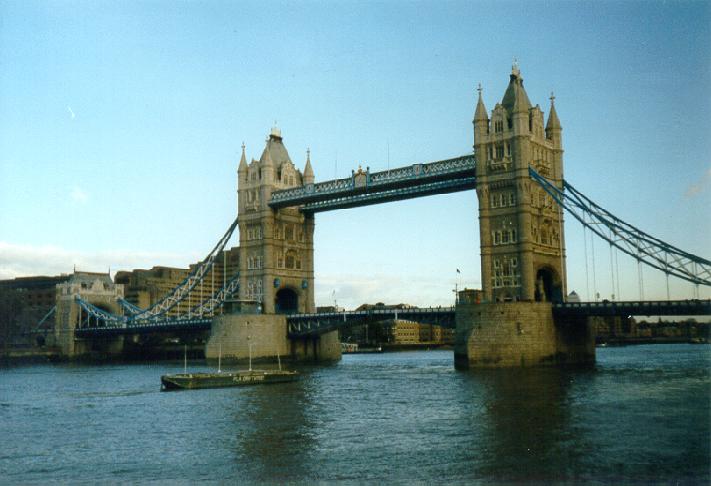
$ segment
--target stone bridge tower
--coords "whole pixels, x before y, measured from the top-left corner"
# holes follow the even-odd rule
[[[539,105],[531,106],[518,66],[514,63],[508,86],[501,102],[496,104],[489,118],[481,96],[481,87],[473,121],[476,161],[477,193],[479,206],[482,282],[484,298],[490,302],[517,301],[562,301],[566,293],[565,253],[562,211],[547,193],[530,179],[528,172],[529,165],[562,189],[563,175],[561,127],[555,108],[553,95],[547,122],[544,129],[544,115]]]
[[[280,130],[275,127],[271,131],[260,159],[247,163],[244,144],[238,170],[238,207],[240,246],[240,299],[261,301],[264,313],[302,313],[315,312],[314,293],[314,269],[313,248],[314,220],[313,215],[304,215],[297,208],[273,209],[268,206],[272,191],[307,185],[315,182],[308,151],[303,174],[294,166],[284,145]]]

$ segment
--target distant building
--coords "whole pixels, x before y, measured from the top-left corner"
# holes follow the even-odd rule
[[[390,319],[356,327],[342,332],[342,339],[366,345],[380,345],[385,344],[398,346],[421,345],[451,345],[454,341],[454,330],[446,329],[439,326],[400,319]],[[355,309],[356,311],[406,309],[414,307],[408,304],[387,305],[380,302],[375,304],[364,304]]]
[[[63,274],[59,276],[49,276],[19,277],[14,279],[0,280],[0,290],[9,289],[20,291],[25,305],[46,313],[55,305],[56,295],[56,285],[68,281],[72,275],[67,274]]]
[[[125,300],[141,308],[145,309],[158,302],[187,278],[198,264],[193,264],[188,269],[180,268],[157,266],[150,269],[137,269],[130,271],[118,271],[115,277],[115,283],[124,285]],[[223,282],[232,278],[239,270],[239,247],[234,247],[218,254],[213,267],[207,274],[201,283],[190,293],[190,298],[184,303],[170,310],[167,315],[176,315],[181,311],[187,310],[182,306],[194,306],[208,298],[223,286]]]

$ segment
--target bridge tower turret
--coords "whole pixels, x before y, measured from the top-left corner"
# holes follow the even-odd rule
[[[561,301],[566,294],[565,255],[562,212],[550,197],[529,178],[528,171],[529,165],[562,188],[563,171],[562,166],[561,126],[552,100],[547,126],[544,131],[543,113],[538,105],[532,106],[527,95],[518,65],[514,64],[507,89],[501,102],[496,104],[488,120],[480,92],[474,120],[474,146],[476,157],[477,194],[479,201],[482,283],[485,298],[489,301]]]
[[[313,183],[313,170],[308,156],[304,175],[294,166],[284,145],[280,129],[274,127],[266,141],[266,145],[259,160],[253,160],[247,165],[244,148],[238,171],[238,208],[240,243],[240,299],[261,301],[264,313],[315,312],[314,294],[313,249],[314,215],[303,215],[297,208],[271,209],[268,204],[272,191],[303,186],[309,178]]]

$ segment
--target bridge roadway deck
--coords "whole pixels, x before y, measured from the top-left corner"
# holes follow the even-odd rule
[[[455,328],[455,307],[444,308],[415,308],[405,309],[358,311],[335,313],[307,314],[293,315],[287,317],[289,335],[293,337],[322,334],[336,329],[390,319],[398,319],[409,320],[426,324],[433,324],[448,328]],[[562,317],[625,316],[640,316],[663,315],[677,316],[696,315],[711,315],[711,300],[678,300],[676,301],[640,301],[557,303],[553,304],[553,314]]]
[[[407,320],[425,324],[432,324],[447,328],[455,328],[455,307],[439,307],[435,308],[380,309],[374,309],[362,311],[348,311],[332,313],[298,314],[287,316],[288,333],[290,337],[299,337],[322,334],[333,330],[365,324],[372,322],[394,319]]]
[[[711,300],[695,300],[631,301],[616,301],[584,302],[576,303],[570,302],[553,304],[553,311],[555,315],[564,316],[577,316],[581,317],[592,316],[654,316],[659,315],[678,316],[711,315]]]
[[[455,328],[455,307],[413,308],[403,309],[375,309],[364,311],[351,311],[332,313],[294,314],[287,316],[288,331],[289,337],[303,337],[311,335],[318,335],[338,329],[391,319],[407,320],[449,328]],[[562,317],[619,316],[690,316],[711,315],[711,300],[677,300],[673,301],[613,301],[569,303],[553,303],[553,314]],[[155,332],[164,332],[210,330],[212,319],[196,316],[191,318],[173,319],[122,325],[77,328],[75,332],[77,337],[143,334]]]

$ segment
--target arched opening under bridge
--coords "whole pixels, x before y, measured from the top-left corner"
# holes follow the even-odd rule
[[[544,267],[537,270],[535,285],[535,300],[541,302],[562,302],[563,300],[561,280],[559,275],[552,269],[548,267]]]
[[[291,314],[299,312],[298,299],[298,294],[293,289],[287,288],[282,288],[276,293],[275,304],[275,312],[278,314]]]

